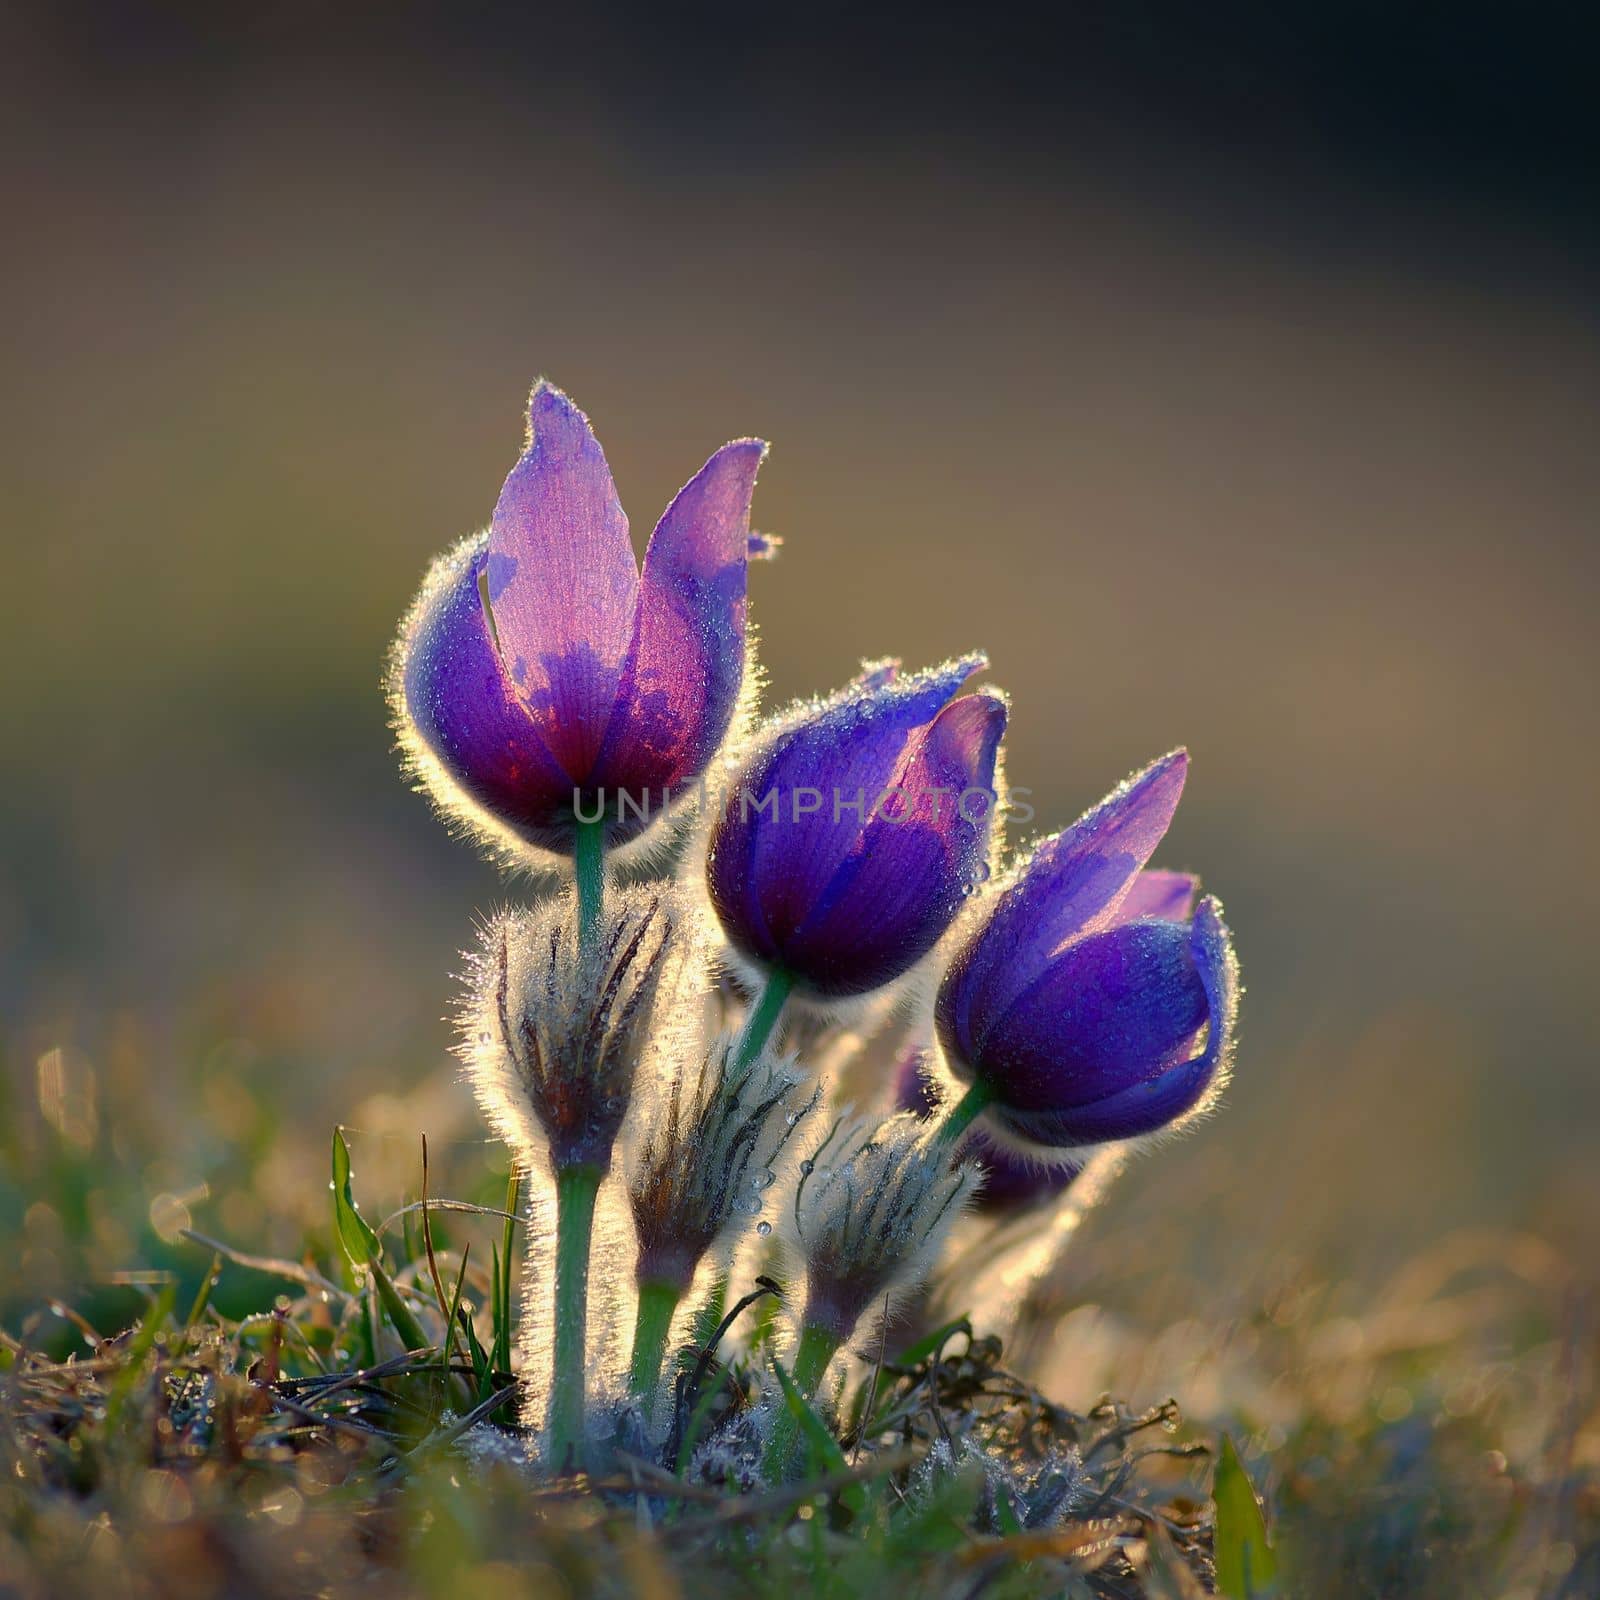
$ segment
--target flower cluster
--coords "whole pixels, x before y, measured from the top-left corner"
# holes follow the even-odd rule
[[[542,906],[502,913],[486,925],[460,1013],[462,1055],[486,1115],[531,1180],[530,1252],[540,1252],[524,1310],[524,1409],[553,1471],[586,1464],[620,1428],[660,1443],[669,1348],[703,1338],[760,1272],[784,1284],[787,1315],[748,1347],[750,1380],[812,1396],[867,1320],[948,1266],[957,1234],[967,1259],[1034,1217],[1059,1219],[1131,1143],[1184,1126],[1215,1102],[1229,1071],[1240,984],[1222,909],[1187,874],[1149,869],[1188,774],[1182,750],[1155,761],[1064,832],[1008,853],[1001,751],[1008,701],[968,681],[988,665],[981,653],[906,675],[895,661],[871,663],[840,692],[756,722],[746,609],[747,563],[772,547],[749,527],[761,442],[739,439],[714,453],[664,512],[639,570],[605,459],[586,418],[563,393],[541,381],[530,398],[527,444],[503,486],[488,528],[436,562],[394,645],[388,684],[407,768],[445,816],[508,865],[552,864],[568,884]],[[850,1041],[909,1014],[897,1073],[851,1072],[854,1111],[813,1059],[818,1040]],[[644,880],[624,889],[612,875],[620,854],[644,851]],[[780,1424],[769,1439],[768,1472],[784,1472],[794,1443]]]

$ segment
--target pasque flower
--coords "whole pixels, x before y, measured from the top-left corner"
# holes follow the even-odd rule
[[[907,677],[871,671],[842,692],[781,722],[744,767],[712,829],[706,870],[711,900],[734,951],[765,974],[824,999],[862,995],[900,978],[936,944],[977,882],[986,876],[999,742],[1006,724],[1006,703],[991,690],[956,699],[965,680],[986,663],[977,655]]]
[[[1208,897],[1189,915],[1196,882],[1186,874],[1142,870],[1170,823],[1184,783],[1188,756],[1180,750],[1142,771],[1064,833],[1042,842],[998,894],[988,914],[953,959],[939,987],[934,1017],[945,1060],[968,1092],[946,1126],[952,1136],[976,1115],[984,1132],[1022,1151],[1055,1152],[1153,1133],[1209,1103],[1227,1076],[1237,1007],[1238,969],[1218,902]]]
[[[528,1181],[526,1297],[518,1387],[545,1410],[532,1442],[550,1472],[609,1471],[641,1448],[678,1473],[753,1469],[763,1436],[768,1480],[796,1471],[818,1421],[805,1404],[867,1318],[924,1285],[927,1308],[988,1313],[1051,1270],[1063,1243],[1121,1163],[1124,1143],[1185,1120],[1210,1103],[1229,1071],[1239,976],[1219,907],[1185,874],[1147,870],[1182,793],[1185,753],[1155,763],[993,883],[1007,703],[996,691],[962,692],[981,655],[907,675],[894,657],[872,662],[834,697],[799,705],[750,736],[745,573],[770,546],[748,528],[763,444],[741,439],[716,451],[660,518],[640,570],[603,453],[583,413],[542,381],[532,392],[527,445],[506,480],[489,526],[436,561],[391,653],[387,691],[409,769],[445,815],[509,861],[540,851],[571,860],[570,880],[539,907],[495,914],[468,969],[459,1047],[482,1107]],[[703,798],[700,831],[667,876],[621,882],[610,860],[713,772],[729,789]],[[766,1404],[723,1406],[750,1374],[702,1390],[718,1340],[753,1303],[779,1286],[789,1313],[750,1329],[749,1357],[772,1368]],[[897,1081],[849,1057],[893,1005],[944,963]],[[674,1333],[703,1347],[669,1398],[662,1377]],[[792,996],[811,1002],[778,1046],[773,1036]],[[621,1342],[630,1301],[634,1325],[630,1358]]]
[[[585,416],[561,391],[541,381],[531,393],[528,444],[506,480],[488,530],[463,542],[436,563],[402,628],[391,661],[390,692],[400,738],[414,772],[443,810],[495,845],[574,853],[575,821],[606,819],[606,844],[615,847],[636,837],[704,770],[730,729],[744,680],[746,577],[751,496],[765,444],[747,438],[719,449],[675,498],[654,530],[640,574],[606,460]]]

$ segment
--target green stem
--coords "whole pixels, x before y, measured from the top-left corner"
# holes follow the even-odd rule
[[[791,1374],[795,1389],[809,1401],[813,1396],[827,1368],[843,1341],[831,1331],[814,1324],[807,1324],[802,1329]],[[776,1478],[787,1477],[798,1452],[800,1424],[784,1397],[780,1397],[766,1451],[767,1470]]]
[[[938,1130],[935,1138],[939,1144],[947,1146],[952,1145],[994,1098],[994,1090],[980,1081],[973,1084],[953,1109]]]
[[[605,873],[604,868],[605,822],[604,817],[591,821],[577,821],[574,856],[580,949],[592,948],[598,935],[604,894]]]
[[[681,1296],[676,1288],[664,1282],[647,1282],[640,1285],[638,1305],[630,1373],[630,1389],[632,1394],[642,1399],[652,1395],[659,1381],[663,1359],[673,1317]]]
[[[797,1389],[809,1399],[813,1396],[827,1368],[843,1341],[829,1330],[814,1324],[803,1327],[791,1375]]]
[[[573,1166],[556,1173],[557,1227],[554,1300],[555,1312],[552,1385],[548,1414],[550,1460],[559,1472],[576,1466],[583,1447],[586,1374],[585,1353],[588,1274],[592,1231],[601,1173],[592,1166]]]
[[[741,1077],[749,1070],[772,1035],[795,981],[792,975],[778,967],[770,970],[760,995],[747,1016],[737,1044],[732,1064],[733,1073]]]

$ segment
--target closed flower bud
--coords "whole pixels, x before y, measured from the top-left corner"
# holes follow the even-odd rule
[[[584,1167],[605,1172],[632,1094],[636,1072],[648,1046],[657,996],[673,959],[674,911],[660,889],[635,888],[612,895],[593,943],[579,949],[571,894],[534,908],[506,911],[490,921],[471,966],[461,1020],[463,1057],[482,1108],[501,1137],[521,1153],[546,1147],[553,1171]]]
[[[803,1165],[793,1204],[794,1233],[805,1268],[805,1300],[801,1327],[820,1330],[836,1344],[848,1339],[861,1318],[888,1295],[913,1289],[936,1255],[941,1239],[960,1212],[976,1177],[970,1166],[954,1162],[917,1117],[903,1113],[886,1118],[840,1120]]]
[[[606,842],[612,849],[636,838],[703,774],[734,720],[744,677],[750,503],[765,444],[748,438],[723,446],[681,491],[656,526],[640,574],[607,463],[585,417],[562,392],[541,381],[531,396],[527,447],[507,478],[488,531],[459,545],[436,563],[402,628],[391,659],[390,696],[400,740],[414,774],[444,812],[488,843],[515,855],[525,846],[570,856],[578,820],[606,820]]]
[[[672,1083],[657,1106],[650,1131],[630,1165],[629,1192],[638,1249],[636,1274],[639,1283],[661,1283],[681,1293],[687,1290],[703,1257],[753,1223],[776,1179],[784,1148],[817,1098],[793,1064],[764,1053],[741,1075],[730,1071],[734,1039],[723,1035]]]
[[[936,1024],[945,1060],[956,1078],[986,1101],[979,1127],[1016,1150],[1046,1154],[1154,1133],[1210,1104],[1227,1077],[1237,1010],[1238,969],[1218,902],[1207,897],[1189,918],[1195,880],[1184,874],[1140,871],[1169,825],[1182,788],[1188,758],[1180,751],[1146,769],[1066,832],[1042,843],[998,895],[988,914],[950,964],[937,993]]]
[[[955,699],[965,679],[985,663],[977,656],[905,678],[876,667],[834,698],[781,721],[746,764],[711,832],[707,864],[709,896],[736,955],[824,1000],[863,995],[899,979],[935,946],[976,884],[987,876],[999,742],[1006,723],[1006,703],[992,691]]]

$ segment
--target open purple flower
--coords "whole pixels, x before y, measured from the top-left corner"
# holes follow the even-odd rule
[[[829,701],[781,725],[746,765],[713,828],[706,868],[711,900],[730,943],[741,956],[817,997],[862,995],[898,979],[934,947],[977,882],[986,876],[998,747],[1007,716],[1004,700],[991,691],[955,699],[966,678],[986,663],[977,656],[904,678],[871,672]]]
[[[1238,970],[1219,904],[1208,896],[1189,917],[1196,882],[1186,874],[1142,871],[1170,822],[1182,790],[1188,757],[1181,750],[1148,767],[1065,832],[1041,843],[996,899],[991,911],[948,968],[936,998],[936,1025],[946,1060],[959,1081],[988,1097],[979,1127],[1017,1148],[1056,1151],[1151,1134],[1207,1104],[1226,1077],[1237,1009]]]
[[[764,443],[739,439],[717,451],[672,502],[652,533],[641,576],[605,458],[584,414],[560,391],[541,380],[531,395],[528,445],[505,482],[488,531],[462,543],[436,563],[396,642],[389,683],[401,739],[415,771],[441,808],[500,845],[528,844],[563,855],[572,853],[576,819],[607,819],[607,842],[614,847],[634,839],[703,773],[730,728],[744,677],[749,510]]]

